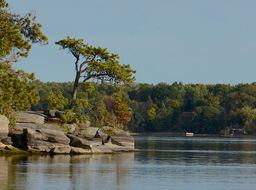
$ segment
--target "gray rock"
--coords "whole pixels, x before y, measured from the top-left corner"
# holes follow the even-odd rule
[[[111,140],[112,144],[114,144],[120,146],[132,148],[134,148],[134,139],[133,137],[129,135],[130,134],[125,132],[121,132],[116,135],[112,136],[111,135]]]
[[[74,133],[76,129],[76,124],[74,123],[72,124],[65,124],[65,125],[67,132]]]
[[[37,112],[29,111],[25,111],[21,112],[18,112],[18,119],[16,123],[29,123],[40,124],[44,124],[45,120],[45,116],[44,115]]]
[[[93,141],[90,141],[86,139],[70,134],[66,135],[70,138],[70,145],[76,147],[77,147],[85,149],[91,149],[93,145]]]
[[[66,153],[70,153],[71,149],[69,145],[70,139],[66,136],[65,136],[64,132],[55,130],[47,129],[31,129],[27,128],[23,131],[25,136],[27,149],[29,151],[43,152],[50,153],[62,153],[60,154]]]
[[[13,143],[11,139],[12,138],[8,136],[8,137],[1,139],[1,142],[6,145],[12,145]]]
[[[70,140],[64,133],[64,132],[56,130],[48,129],[32,129],[27,128],[24,132],[26,135],[29,144],[29,141],[34,141],[32,140],[41,141],[46,141],[54,143],[58,143],[62,144],[69,145]]]
[[[71,145],[71,152],[69,153],[74,154],[88,154],[92,153],[92,150],[80,148],[78,147],[72,147]]]
[[[9,120],[4,115],[0,115],[0,139],[5,138],[8,136],[9,130]]]
[[[69,154],[71,151],[71,147],[68,145],[55,145],[55,146],[51,151],[51,153],[58,154]]]
[[[44,142],[42,142],[37,144],[36,143],[27,146],[27,151],[32,152],[50,153],[57,154],[69,154],[71,150],[71,147],[69,145],[65,145],[56,143]]]
[[[82,130],[90,127],[91,126],[91,122],[89,121],[83,121],[85,122],[79,123],[79,129]]]
[[[56,124],[48,123],[43,124],[27,123],[16,123],[16,124],[13,128],[14,130],[23,132],[23,129],[27,128],[36,129],[49,129],[63,131],[64,129],[64,127]]]
[[[92,150],[93,153],[113,153],[113,151],[112,147],[105,145],[98,145],[100,146],[93,147]]]
[[[21,149],[26,149],[26,139],[23,133],[23,129],[25,128],[19,126],[19,127],[16,126],[14,127],[10,130],[9,135],[10,136],[13,143],[13,146],[18,148]]]
[[[88,127],[80,131],[80,134],[84,136],[85,136],[85,137],[90,139],[91,137],[91,139],[94,138],[95,135],[99,128],[93,127]]]
[[[47,142],[48,140],[52,142],[49,143],[53,143],[52,141],[52,137],[50,137],[50,135],[56,136],[56,137],[60,135],[62,138],[66,139],[67,142],[63,144],[69,144],[69,140],[65,135],[63,131],[65,127],[54,124],[47,124],[47,123],[40,125],[41,124],[27,123],[17,123],[16,126],[15,126],[10,130],[9,135],[11,138],[14,146],[23,150],[28,149],[27,146],[27,139],[23,132],[24,129],[32,129],[35,131],[40,131],[46,135],[48,136],[44,141]],[[39,142],[38,146],[36,141],[33,145],[29,144],[31,150],[36,151],[37,151],[44,148],[42,147],[41,146],[42,142],[39,141]],[[47,152],[51,151],[54,147],[55,146],[49,146],[52,144],[47,144],[48,148],[45,148],[46,153]],[[55,142],[59,142],[60,141],[55,139]],[[48,131],[48,134],[45,134],[46,131]],[[52,134],[52,131],[56,131],[54,132]]]

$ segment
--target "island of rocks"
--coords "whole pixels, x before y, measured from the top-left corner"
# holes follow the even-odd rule
[[[91,127],[89,121],[82,123],[78,125],[74,124],[62,124],[58,123],[60,113],[52,111],[47,113],[27,111],[28,112],[17,112],[18,119],[15,126],[9,128],[9,120],[4,116],[0,114],[0,154],[13,153],[42,154],[85,154],[104,153],[127,152],[135,151],[133,137],[127,132],[120,129],[116,129],[106,126],[101,128]],[[111,134],[107,133],[111,130]]]

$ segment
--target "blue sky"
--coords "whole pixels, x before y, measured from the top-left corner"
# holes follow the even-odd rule
[[[42,1],[28,0],[8,0],[12,11],[18,13],[35,12],[39,22],[43,25],[42,29],[49,39],[49,46],[43,46],[35,45],[30,53],[29,58],[21,60],[17,67],[36,74],[37,78],[43,81],[73,81],[75,73],[72,55],[61,50],[53,43],[68,36],[85,39],[90,44],[107,48],[111,52],[120,54],[120,64],[130,64],[132,68],[137,70],[136,77],[138,83],[155,83],[163,82],[172,83],[176,81],[186,83],[229,83],[233,84],[244,83],[250,83],[256,81],[256,27],[255,23],[256,13],[255,9],[256,5],[256,0],[127,0],[46,0]]]

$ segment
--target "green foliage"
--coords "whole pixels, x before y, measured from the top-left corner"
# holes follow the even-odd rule
[[[24,71],[20,70],[13,69],[11,62],[18,61],[19,56],[27,57],[33,43],[47,44],[47,38],[41,31],[41,25],[35,22],[36,17],[30,13],[24,16],[21,16],[17,14],[13,14],[10,10],[5,0],[0,0],[0,114],[7,116],[10,121],[11,126],[15,124],[16,116],[15,111],[26,110],[30,108],[31,104],[35,104],[39,101],[39,96],[37,91],[35,88],[35,78],[33,73],[31,74],[25,73]]]
[[[31,104],[35,104],[39,101],[39,96],[37,91],[35,87],[35,83],[36,81],[33,73],[31,74],[25,73],[24,71],[20,70],[16,70],[12,69],[10,65],[6,63],[0,62],[0,114],[7,116],[9,119],[12,126],[15,123],[16,117],[14,112],[17,111],[23,110],[27,110],[29,109]]]
[[[55,93],[52,91],[50,91],[50,92],[47,98],[46,97],[46,101],[49,105],[49,108],[52,110],[59,110],[64,109],[64,105],[65,107],[68,103],[68,99],[64,97],[63,96],[61,92]]]
[[[74,99],[76,100],[71,100],[71,104],[73,107],[73,108],[75,115],[76,119],[80,122],[82,122],[88,120],[89,120],[89,116],[88,113],[90,113],[92,108],[92,106],[89,102],[88,99]],[[84,114],[87,113],[86,115]]]
[[[199,133],[218,134],[226,129],[244,129],[250,134],[256,133],[256,119],[255,115],[256,103],[256,83],[250,84],[240,84],[235,86],[218,84],[216,85],[204,85],[200,84],[196,85],[189,84],[185,85],[180,83],[152,85],[146,84],[135,84],[130,87],[120,90],[118,86],[112,84],[104,83],[99,84],[91,82],[92,90],[87,90],[88,88],[82,85],[78,92],[78,99],[86,99],[90,104],[90,109],[85,109],[82,115],[87,117],[91,121],[91,125],[96,127],[109,126],[120,126],[120,116],[118,112],[122,115],[122,111],[131,109],[130,116],[131,121],[127,122],[123,127],[132,131],[139,132],[161,132],[165,131],[176,132],[181,132],[185,129],[195,133]],[[39,94],[45,94],[51,90],[61,90],[66,97],[72,98],[72,83],[48,83],[44,84],[40,83]],[[189,116],[187,119],[182,117],[183,113]],[[41,104],[42,108],[45,105]]]
[[[110,136],[113,136],[117,134],[117,130],[116,132],[115,128],[111,127],[109,128],[104,128],[103,132],[104,130],[104,134],[105,133]]]
[[[70,109],[66,109],[64,112],[64,113],[61,114],[61,117],[64,123],[78,123],[77,118],[74,112],[72,112],[74,111]]]
[[[66,109],[61,115],[61,117],[64,123],[77,123],[77,124],[84,121],[89,120],[90,118],[88,114],[84,114],[85,110],[86,112],[90,112],[92,108],[87,99],[77,99],[75,100],[71,100],[72,109]]]
[[[114,113],[116,114],[117,122],[120,127],[123,127],[124,124],[130,122],[132,118],[132,110],[123,100],[123,96],[121,92],[119,92],[114,95],[115,99],[114,100]]]
[[[132,83],[136,78],[132,75],[136,72],[130,68],[130,65],[121,65],[119,62],[119,56],[116,54],[110,54],[106,49],[99,47],[95,47],[87,45],[89,44],[84,44],[83,39],[78,39],[68,37],[55,43],[61,46],[62,49],[66,49],[76,58],[75,64],[76,78],[75,78],[73,94],[71,99],[76,99],[78,88],[80,85],[81,80],[85,82],[91,79],[95,79],[105,81],[109,81],[117,83]]]
[[[9,60],[16,61],[19,56],[27,57],[29,52],[31,48],[31,43],[38,43],[47,44],[47,38],[41,31],[41,24],[35,22],[36,18],[34,14],[28,13],[27,15],[23,16],[16,14],[11,13],[9,9],[8,5],[4,0],[0,0],[0,60],[8,59]]]
[[[151,107],[147,112],[148,116],[150,120],[156,119],[156,109],[153,107]]]

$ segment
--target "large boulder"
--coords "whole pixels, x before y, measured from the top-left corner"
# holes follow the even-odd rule
[[[9,120],[4,115],[0,115],[0,140],[7,137],[9,132]]]
[[[70,153],[71,149],[70,145],[69,147],[70,140],[64,133],[64,132],[56,130],[48,129],[33,129],[27,128],[23,131],[25,136],[26,142],[26,147],[28,151],[33,152],[37,152],[54,153],[58,154],[59,153],[63,154],[66,153]]]
[[[103,140],[103,142],[107,142],[109,136],[111,136],[111,143],[119,146],[131,148],[134,148],[134,138],[131,136],[130,136],[129,132],[124,131],[124,130],[112,128],[112,127],[105,126],[101,128],[98,128],[90,127],[83,129],[87,131],[84,133],[86,138],[90,137],[91,138],[98,138]]]
[[[112,136],[111,135],[111,140],[112,144],[113,144],[124,147],[133,148],[134,148],[134,138],[132,136],[131,137],[129,133],[121,130],[119,130],[117,134]]]
[[[45,116],[42,114],[37,112],[29,111],[21,111],[23,112],[18,112],[18,119],[16,123],[29,123],[40,124],[44,124],[45,120]]]
[[[9,136],[10,136],[14,146],[21,149],[27,149],[26,141],[26,137],[24,135],[23,131],[28,128],[29,129],[39,130],[42,129],[47,129],[61,131],[62,129],[62,127],[58,125],[54,124],[44,124],[26,123],[15,123],[17,124],[13,127],[11,129],[9,132]]]
[[[102,141],[100,140],[95,139],[92,141],[93,140],[88,140],[84,138],[80,137],[70,134],[66,135],[70,138],[70,145],[74,147],[77,147],[85,149],[93,149],[91,148],[99,145],[102,145]]]
[[[81,131],[80,129],[80,134],[87,138],[91,139],[95,137],[95,135],[99,129],[100,128],[94,127],[87,127],[83,128]]]

